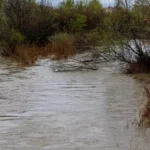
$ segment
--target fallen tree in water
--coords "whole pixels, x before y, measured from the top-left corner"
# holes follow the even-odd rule
[[[85,52],[81,54],[76,54],[76,55],[68,59],[64,60],[57,61],[52,67],[55,72],[63,72],[78,71],[85,71],[90,70],[94,71],[98,70],[98,66],[97,65],[99,59],[100,61],[100,59],[93,56],[93,53],[89,52]]]

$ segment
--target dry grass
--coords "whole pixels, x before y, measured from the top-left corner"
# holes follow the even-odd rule
[[[12,59],[16,61],[20,64],[28,65],[31,64],[35,63],[36,60],[42,56],[47,55],[49,54],[45,51],[45,49],[44,48],[40,48],[36,46],[32,45],[28,46],[29,45],[22,45],[24,46],[20,46],[16,48],[15,52],[11,57]]]
[[[73,36],[66,33],[60,33],[55,35],[50,39],[51,41],[51,45],[46,46],[49,48],[50,47],[52,51],[51,51],[54,56],[55,54],[56,58],[57,59],[68,58],[66,57],[74,55],[76,51],[75,49],[74,42],[74,38]]]
[[[76,51],[75,50],[74,46],[73,37],[67,34],[64,34],[60,35],[60,34],[52,37],[51,41],[48,45],[44,47],[40,47],[33,45],[26,45],[18,46],[15,51],[15,52],[11,57],[12,59],[16,61],[20,64],[27,65],[33,64],[35,63],[37,59],[42,58],[50,57],[51,59],[55,59],[57,60],[67,58],[70,56],[74,55]]]

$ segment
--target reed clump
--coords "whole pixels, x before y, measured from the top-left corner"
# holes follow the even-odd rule
[[[44,58],[48,57],[54,60],[65,59],[69,57],[70,56],[74,55],[76,51],[75,48],[74,44],[74,40],[73,36],[66,33],[59,33],[61,34],[57,34],[53,36],[52,36],[49,42],[46,46],[39,47],[39,46],[33,44],[31,45],[23,45],[16,47],[14,54],[10,56],[12,59],[22,64],[28,65],[33,64],[40,58]]]
[[[74,42],[74,38],[73,35],[66,33],[61,33],[57,34],[53,36],[50,39],[50,43],[52,44],[48,44],[46,48],[49,49],[51,49],[51,54],[57,58],[55,59],[59,59],[68,58],[70,56],[74,55],[76,51]]]

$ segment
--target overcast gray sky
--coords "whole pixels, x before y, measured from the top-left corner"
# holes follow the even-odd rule
[[[100,0],[104,7],[105,6],[109,6],[113,5],[114,1],[115,0]],[[64,0],[52,0],[52,4],[55,5],[56,5],[62,1]]]

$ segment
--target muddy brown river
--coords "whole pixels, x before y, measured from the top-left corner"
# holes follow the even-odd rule
[[[53,72],[51,65],[52,62],[48,60],[42,60],[37,63],[37,65],[30,67],[18,67],[17,65],[7,61],[1,60],[0,63],[0,150],[150,150],[150,133],[148,129],[142,129],[137,126],[136,119],[138,110],[143,100],[141,87],[134,79],[118,72],[115,68],[115,64],[104,64],[100,65],[99,70],[95,71],[58,72]]]

